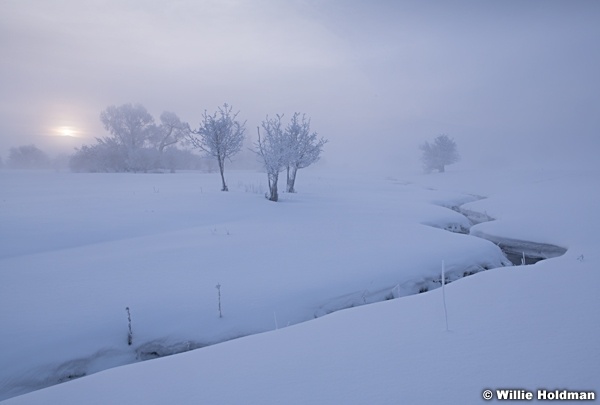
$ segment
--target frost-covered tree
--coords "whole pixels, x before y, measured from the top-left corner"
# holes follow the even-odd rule
[[[33,145],[26,145],[10,148],[7,163],[7,167],[14,169],[39,169],[48,168],[50,165],[50,160],[46,153],[41,150],[32,144]]]
[[[305,115],[300,116],[300,113],[294,113],[290,122],[286,128],[285,133],[286,148],[288,148],[287,160],[287,191],[292,193],[295,192],[294,186],[298,170],[309,166],[319,160],[321,152],[327,140],[323,138],[318,139],[316,132],[310,132],[310,119],[307,119]]]
[[[160,117],[160,124],[152,133],[150,137],[151,142],[153,142],[161,155],[163,154],[165,148],[169,146],[174,145],[184,140],[190,131],[189,126],[187,123],[181,121],[179,117],[174,113],[165,110]]]
[[[100,119],[111,135],[96,139],[96,144],[75,149],[75,153],[70,158],[69,165],[72,171],[104,172],[147,171],[161,170],[166,168],[173,171],[180,166],[176,160],[180,157],[190,157],[179,150],[172,150],[184,137],[190,131],[187,123],[181,121],[175,113],[164,111],[160,118],[160,124],[156,125],[153,118],[141,104],[125,104],[120,106],[110,106],[100,113]]]
[[[261,135],[260,127],[257,128],[258,134],[258,139],[255,145],[255,151],[261,158],[263,164],[268,176],[268,182],[269,192],[266,197],[271,201],[278,201],[278,189],[277,185],[278,181],[279,173],[287,167],[289,160],[289,144],[283,127],[281,121],[282,116],[276,114],[276,117],[271,119],[268,116],[261,124],[264,134]]]
[[[123,172],[128,170],[127,162],[128,158],[127,151],[115,138],[109,137],[103,138],[96,138],[97,143],[90,146],[84,145],[80,148],[76,148],[74,153],[69,160],[69,166],[72,171],[77,172]]]
[[[422,153],[422,161],[426,172],[430,172],[437,169],[440,173],[445,171],[445,166],[458,162],[460,159],[455,141],[446,135],[443,134],[436,137],[432,143],[426,142],[420,146]]]
[[[143,105],[127,103],[117,107],[113,105],[108,107],[100,113],[100,118],[105,128],[119,143],[123,145],[129,150],[134,150],[145,146],[154,129],[154,120],[152,116]]]
[[[132,104],[130,103],[119,106],[110,106],[100,113],[100,118],[106,130],[109,131],[116,143],[123,147],[127,156],[126,165],[127,170],[145,170],[147,165],[146,158],[149,153],[142,150],[147,147],[150,139],[156,131],[156,127],[152,115],[140,104]]]
[[[245,129],[245,123],[240,123],[237,119],[238,112],[232,114],[232,107],[225,103],[223,107],[219,107],[217,112],[210,116],[205,110],[202,121],[198,130],[192,130],[188,137],[191,144],[217,160],[222,182],[222,191],[228,191],[224,175],[225,160],[229,159],[240,151],[243,145]]]
[[[164,154],[165,148],[175,145],[184,141],[189,133],[190,132],[189,125],[181,120],[176,114],[165,110],[160,117],[160,125],[156,126],[149,137],[150,141],[157,150],[158,160],[157,165],[161,168],[167,168],[167,162]],[[173,170],[171,165],[170,169]]]

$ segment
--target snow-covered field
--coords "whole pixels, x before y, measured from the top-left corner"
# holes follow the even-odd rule
[[[598,170],[464,170],[437,175],[374,176],[305,170],[298,173],[297,194],[282,194],[279,204],[264,199],[266,174],[249,172],[227,172],[230,193],[221,193],[218,175],[199,173],[155,174],[89,174],[0,171],[0,398],[11,404],[155,403],[254,404],[477,403],[485,388],[596,390],[600,388],[600,337],[599,214]],[[462,208],[497,219],[473,226],[471,233],[502,243],[516,240],[556,245],[568,249],[564,255],[529,266],[510,266],[497,245],[481,238],[443,230],[470,228],[469,220],[449,208],[463,204]],[[450,280],[478,273],[445,286],[449,331],[445,322],[441,288],[410,296],[439,284],[442,259]],[[133,344],[129,347],[126,306],[131,310]],[[209,345],[213,346],[149,361],[140,360]],[[217,284],[220,288],[223,318],[219,317]]]

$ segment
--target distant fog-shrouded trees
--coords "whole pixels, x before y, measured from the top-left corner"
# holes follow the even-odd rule
[[[100,119],[104,127],[111,135],[96,139],[96,144],[83,146],[77,149],[70,161],[71,170],[78,171],[105,172],[144,171],[167,169],[175,170],[173,155],[187,154],[183,151],[171,148],[183,140],[189,131],[188,125],[180,120],[178,116],[171,112],[163,112],[160,117],[160,123],[156,124],[154,119],[142,104],[128,104],[117,106],[111,105],[101,112]]]
[[[188,139],[192,146],[199,149],[217,160],[222,183],[222,191],[229,191],[224,177],[225,161],[230,159],[242,149],[245,133],[245,122],[241,123],[236,119],[239,112],[233,113],[233,108],[226,103],[221,107],[214,114],[209,114],[205,111],[202,117],[202,122],[197,130],[191,130],[188,135]]]
[[[460,158],[457,150],[457,146],[455,141],[446,135],[443,134],[436,137],[432,143],[426,142],[420,146],[422,153],[422,158],[421,158],[425,171],[429,173],[434,170],[440,172],[445,172],[445,166],[458,162]]]
[[[114,141],[119,145],[121,145],[128,156],[132,161],[127,163],[133,166],[136,153],[148,146],[149,140],[155,128],[154,117],[140,104],[126,104],[119,106],[110,106],[100,113],[100,119],[103,124],[105,129],[110,132]]]
[[[33,145],[24,145],[22,146],[10,148],[7,163],[7,167],[13,169],[48,169],[51,165],[51,161],[46,153]]]
[[[160,124],[152,133],[150,137],[150,141],[157,149],[159,153],[159,159],[164,157],[165,148],[183,142],[189,131],[189,127],[187,123],[181,121],[179,117],[174,112],[164,111],[160,117]]]
[[[183,169],[198,169],[214,161],[219,170],[223,191],[228,191],[225,172],[226,161],[232,161],[232,157],[242,151],[246,135],[246,122],[238,119],[239,111],[235,113],[232,106],[226,103],[212,113],[204,111],[198,129],[193,129],[173,112],[164,111],[157,122],[143,105],[128,103],[119,106],[111,105],[100,113],[100,119],[108,135],[96,138],[96,143],[76,148],[69,161],[70,170],[81,172],[141,172]],[[283,123],[283,115],[277,115],[273,118],[267,117],[258,128],[258,139],[248,151],[258,155],[267,173],[269,190],[267,198],[272,201],[279,201],[278,182],[280,172],[286,171],[286,192],[296,193],[296,182],[298,171],[309,166],[319,160],[326,140],[311,129],[311,120],[304,114],[296,112],[287,123]],[[194,149],[202,151],[205,156],[193,153]]]
[[[295,182],[298,170],[307,167],[319,159],[323,146],[328,141],[323,138],[317,139],[317,132],[310,132],[310,120],[296,112],[287,126],[283,129],[282,115],[276,115],[274,119],[267,117],[257,129],[258,139],[255,145],[255,152],[260,156],[268,177],[269,192],[267,198],[272,201],[278,201],[278,183],[279,173],[285,169],[287,173],[286,190],[290,192],[295,192]]]

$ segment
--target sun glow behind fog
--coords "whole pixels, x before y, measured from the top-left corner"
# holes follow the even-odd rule
[[[57,127],[54,131],[56,135],[64,137],[78,137],[80,133],[80,131],[79,131],[73,127],[67,126],[60,126],[62,127]]]

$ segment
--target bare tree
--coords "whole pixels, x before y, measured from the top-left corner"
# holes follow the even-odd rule
[[[269,193],[266,197],[271,201],[278,202],[278,190],[277,186],[279,174],[287,165],[289,160],[289,150],[285,133],[282,127],[281,120],[282,116],[278,115],[272,119],[266,118],[261,125],[265,134],[261,136],[260,126],[257,128],[258,134],[258,140],[255,145],[255,151],[262,159],[263,164],[268,176]]]
[[[219,107],[217,112],[210,116],[205,110],[203,115],[203,119],[198,130],[192,130],[188,137],[189,140],[193,146],[203,151],[208,155],[217,159],[222,181],[222,191],[228,191],[224,175],[225,160],[230,158],[241,150],[243,144],[245,129],[245,122],[241,123],[236,119],[239,112],[232,114],[232,107],[225,103],[223,107]],[[193,134],[198,135],[198,137],[191,135]]]
[[[101,112],[100,119],[106,129],[110,132],[110,136],[96,138],[96,144],[79,147],[71,157],[69,164],[73,171],[112,172],[135,171],[148,171],[168,168],[172,171],[179,167],[185,167],[186,163],[180,165],[177,159],[183,157],[188,160],[189,156],[182,151],[175,148],[175,144],[182,141],[189,130],[188,124],[181,121],[175,113],[164,111],[160,117],[160,124],[156,125],[152,116],[141,104],[129,104],[118,106],[110,106]]]
[[[443,134],[436,137],[432,143],[426,142],[419,147],[423,151],[422,160],[426,172],[430,172],[437,169],[440,173],[445,171],[445,166],[451,164],[458,162],[460,159],[455,141],[446,135]]]
[[[74,154],[70,157],[69,166],[72,171],[79,172],[123,172],[128,170],[127,161],[127,153],[125,149],[115,138],[106,137],[104,138],[96,138],[96,143],[90,146],[84,145],[80,148],[76,148]]]
[[[134,150],[143,147],[151,134],[154,124],[154,119],[141,104],[135,104],[128,103],[118,107],[113,105],[106,108],[100,115],[101,121],[106,129],[123,145],[129,150]]]
[[[166,168],[167,164],[165,160],[164,152],[165,148],[178,144],[185,140],[190,131],[189,125],[185,122],[182,122],[178,116],[174,113],[165,111],[160,115],[160,125],[156,126],[152,132],[150,139],[158,151],[157,162],[158,167],[162,168]]]
[[[189,126],[186,122],[182,122],[176,114],[165,110],[160,117],[160,124],[152,134],[151,139],[155,144],[160,154],[162,155],[166,147],[176,144],[186,138],[190,131]]]
[[[291,193],[295,192],[294,186],[298,169],[305,168],[319,160],[321,151],[327,140],[323,138],[318,139],[316,132],[310,132],[310,119],[306,118],[305,113],[300,117],[300,113],[294,113],[290,122],[286,128],[285,133],[287,148],[289,149],[287,167],[287,191]]]

